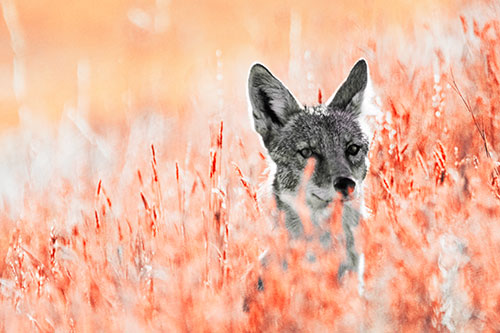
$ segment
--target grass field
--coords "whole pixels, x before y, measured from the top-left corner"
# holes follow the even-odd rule
[[[306,4],[299,2],[209,2],[201,4],[185,1],[106,1],[99,7],[55,1],[26,2],[2,1],[0,86],[0,330],[8,332],[124,332],[277,332],[500,332],[500,157],[500,6],[488,1],[397,2],[386,1]],[[371,119],[374,132],[364,199],[369,213],[356,229],[358,252],[365,254],[363,293],[354,272],[337,281],[337,270],[345,255],[339,218],[331,219],[335,250],[323,251],[319,244],[291,241],[276,213],[269,187],[268,159],[247,114],[246,75],[252,61],[263,61],[306,105],[317,102],[319,90],[325,100],[336,88],[359,57],[367,59],[380,113]],[[314,263],[303,259],[310,248],[322,253]],[[263,292],[256,289],[259,275],[266,282]],[[265,269],[258,258],[270,255]]]

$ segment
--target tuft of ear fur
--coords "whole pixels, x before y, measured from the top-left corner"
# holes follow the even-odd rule
[[[366,62],[364,59],[360,59],[353,67],[346,79],[332,96],[327,103],[327,107],[332,110],[337,109],[355,112],[359,114],[361,112],[360,108],[364,97],[364,93],[368,83],[368,67]]]
[[[263,64],[255,63],[250,70],[248,80],[248,95],[250,103],[255,130],[259,133],[267,148],[273,136],[276,135],[280,128],[286,124],[292,115],[300,111],[302,107],[291,93],[280,80],[275,77]]]

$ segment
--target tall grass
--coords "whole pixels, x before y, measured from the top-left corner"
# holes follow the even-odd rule
[[[363,332],[500,331],[500,263],[496,256],[500,250],[500,171],[499,152],[500,58],[500,21],[461,16],[452,26],[453,53],[438,40],[431,43],[436,51],[431,59],[388,57],[389,36],[371,42],[362,55],[367,58],[382,115],[372,119],[374,134],[370,152],[371,167],[366,180],[365,199],[369,213],[356,230],[358,252],[365,256],[364,291],[358,292],[358,276],[349,272],[338,282],[337,270],[345,255],[340,220],[332,218],[333,250],[324,251],[319,244],[290,240],[270,194],[268,160],[243,110],[221,105],[221,114],[241,113],[240,123],[230,116],[208,120],[196,113],[181,124],[157,112],[135,117],[128,127],[102,126],[106,131],[93,130],[85,118],[68,108],[57,128],[38,135],[23,127],[3,137],[1,160],[6,162],[0,177],[4,184],[0,205],[0,325],[2,331],[131,331],[257,332],[266,331]],[[311,247],[320,254],[314,262],[303,259]],[[257,288],[259,277],[265,282],[263,290]],[[326,75],[319,66],[315,70],[318,76]]]

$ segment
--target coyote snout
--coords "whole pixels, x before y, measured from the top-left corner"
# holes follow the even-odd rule
[[[355,189],[356,185],[355,181],[353,179],[346,177],[337,177],[334,183],[334,187],[336,191],[342,194],[343,199],[345,199],[349,200]]]

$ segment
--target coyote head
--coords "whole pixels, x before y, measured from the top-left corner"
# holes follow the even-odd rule
[[[361,184],[367,173],[369,138],[362,125],[362,104],[368,82],[368,68],[365,60],[361,59],[354,65],[345,81],[325,104],[310,106],[302,106],[280,80],[275,77],[267,68],[260,64],[254,64],[250,70],[248,82],[248,91],[255,131],[259,133],[264,145],[276,167],[273,190],[279,208],[285,211],[287,226],[294,235],[300,234],[302,226],[294,208],[294,203],[300,187],[304,169],[310,157],[315,160],[315,167],[311,177],[304,187],[306,203],[311,212],[311,216],[325,216],[329,203],[338,198],[347,201],[360,196]]]

